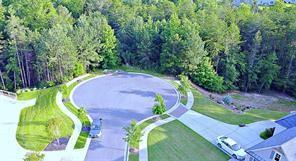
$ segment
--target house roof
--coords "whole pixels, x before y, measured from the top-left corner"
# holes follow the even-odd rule
[[[248,151],[259,150],[264,148],[275,147],[279,147],[285,143],[288,142],[293,139],[296,138],[296,127],[292,127],[294,128],[287,129],[283,131],[260,143],[246,150]]]
[[[288,115],[276,121],[276,123],[280,124],[280,125],[285,127],[288,128],[296,127],[296,112],[293,113]]]

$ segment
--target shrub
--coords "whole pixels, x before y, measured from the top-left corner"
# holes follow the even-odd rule
[[[159,115],[163,114],[166,110],[166,106],[162,96],[160,94],[156,94],[155,98],[155,102],[156,102],[152,109],[153,114],[158,115]]]
[[[228,95],[224,97],[223,100],[224,103],[228,104],[228,105],[233,103],[233,98],[229,95]]]
[[[44,154],[40,154],[36,152],[32,152],[34,153],[30,153],[26,154],[25,158],[22,160],[27,161],[43,161],[44,157]]]
[[[134,120],[132,120],[130,124],[126,127],[122,128],[126,131],[126,136],[123,138],[125,142],[127,142],[131,148],[135,148],[138,142],[139,142],[142,135],[141,130],[137,125],[136,121]]]
[[[193,82],[211,91],[218,92],[222,92],[224,91],[223,82],[223,78],[219,76],[218,75],[213,68],[213,67],[210,60],[207,58],[205,58],[202,63],[198,65],[196,70],[190,73],[190,77]]]
[[[260,133],[260,137],[265,140],[273,136],[275,129],[275,127],[271,128],[266,128],[265,131],[264,131]]]
[[[178,90],[183,94],[186,95],[186,93],[190,88],[190,82],[187,76],[186,76],[182,74],[178,76],[180,80],[181,85],[178,86]]]

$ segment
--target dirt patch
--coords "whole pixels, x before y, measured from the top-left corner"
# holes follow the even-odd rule
[[[296,111],[296,99],[287,95],[273,91],[265,91],[265,92],[261,94],[257,93],[249,93],[238,91],[231,91],[227,93],[223,94],[219,94],[210,92],[195,85],[194,85],[203,95],[208,97],[214,101],[222,105],[227,108],[231,109],[235,112],[240,113],[246,110],[254,108],[267,109],[277,111],[287,112],[291,112]],[[228,105],[223,103],[223,99],[228,95],[230,95],[232,99],[232,104]]]

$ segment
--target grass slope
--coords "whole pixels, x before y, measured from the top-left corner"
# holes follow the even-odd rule
[[[51,143],[52,139],[49,135],[46,130],[47,123],[50,119],[58,117],[63,120],[62,126],[60,129],[62,137],[70,136],[73,130],[73,123],[70,118],[69,118],[64,114],[62,112],[56,104],[56,95],[58,91],[58,87],[54,87],[46,89],[42,90],[42,92],[38,92],[37,100],[35,105],[30,107],[24,108],[21,112],[17,132],[17,139],[20,145],[25,148],[30,150],[39,151],[44,150],[49,143]]]
[[[209,142],[184,125],[178,121],[174,121],[156,128],[149,133],[148,142],[148,151],[149,161],[209,161],[228,161],[229,157]]]
[[[246,124],[251,123],[258,121],[265,120],[275,120],[280,118],[288,114],[288,113],[284,112],[268,110],[264,109],[253,109],[248,111],[244,114],[239,114],[235,113],[228,109],[227,109],[220,105],[212,101],[208,98],[202,95],[199,91],[192,87],[192,91],[194,96],[194,104],[192,108],[193,110],[213,118],[222,121],[226,123],[233,124],[237,125],[242,123]]]

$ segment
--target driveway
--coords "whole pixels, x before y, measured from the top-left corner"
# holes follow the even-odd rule
[[[215,144],[215,139],[219,136],[223,135],[228,136],[232,138],[239,143],[242,147],[246,149],[251,147],[263,141],[264,140],[260,138],[259,134],[267,128],[276,127],[275,134],[280,132],[284,130],[285,128],[276,123],[272,121],[262,121],[249,124],[248,125],[244,127],[240,127],[236,125],[231,125],[211,118],[191,110],[190,110],[184,114],[179,118],[177,119],[206,139],[212,143]]]
[[[16,139],[16,132],[18,124],[19,116],[21,111],[23,107],[31,106],[35,104],[35,100],[27,101],[17,101],[5,96],[0,95],[0,146],[1,158],[8,161],[22,161],[27,151],[20,147]]]
[[[89,147],[86,158],[87,161],[124,161],[125,143],[122,138],[126,135],[123,128],[129,124],[132,119],[139,121],[152,115],[152,111],[151,109],[154,104],[154,98],[156,93],[161,94],[163,97],[168,108],[170,108],[178,102],[178,93],[172,85],[161,79],[149,75],[130,73],[116,73],[118,74],[108,75],[90,80],[82,84],[75,88],[72,94],[72,100],[78,107],[85,107],[93,120],[101,118],[103,119],[102,132],[102,138],[96,140],[92,140]]]

